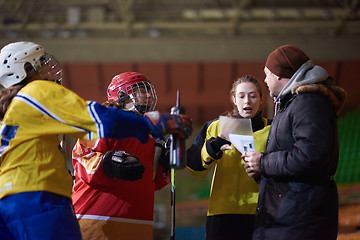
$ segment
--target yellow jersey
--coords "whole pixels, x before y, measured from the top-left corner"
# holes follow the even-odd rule
[[[210,124],[207,130],[205,141],[201,151],[202,165],[204,169],[203,171],[195,171],[189,168],[190,171],[195,177],[202,178],[215,166],[211,187],[208,210],[208,216],[223,214],[255,214],[258,199],[259,185],[255,180],[247,175],[244,168],[245,163],[241,158],[241,154],[232,144],[233,150],[224,150],[220,159],[213,159],[207,151],[205,142],[211,138],[215,138],[220,134],[219,121],[218,119]],[[270,127],[266,119],[262,118],[265,127],[253,133],[256,152],[264,152],[266,147],[266,143]]]
[[[7,195],[23,192],[34,191],[46,191],[66,196],[71,197],[73,179],[66,168],[64,157],[58,148],[59,144],[59,134],[66,134],[78,138],[89,140],[104,137],[118,138],[134,136],[129,130],[133,126],[142,129],[147,138],[149,130],[143,124],[139,124],[141,116],[112,108],[107,108],[95,102],[84,100],[73,92],[58,84],[49,81],[37,80],[30,83],[23,87],[12,100],[1,123],[0,138],[0,154],[1,158],[0,173],[0,199]]]

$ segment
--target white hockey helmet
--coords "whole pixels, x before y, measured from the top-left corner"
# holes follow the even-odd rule
[[[44,80],[51,80],[57,82],[61,82],[62,76],[62,70],[59,64],[54,57],[46,53],[44,49],[41,45],[31,42],[22,41],[24,42],[17,42],[11,43],[3,47],[0,52],[0,84],[7,88],[16,84],[19,83],[26,78],[28,73],[25,67],[26,63],[30,64],[35,71],[40,73]],[[55,75],[56,75],[55,79],[49,79],[49,74]]]

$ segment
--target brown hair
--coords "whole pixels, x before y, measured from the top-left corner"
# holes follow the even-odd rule
[[[4,117],[8,107],[10,104],[15,95],[26,85],[33,80],[34,80],[39,77],[38,73],[37,72],[30,63],[26,62],[24,66],[27,76],[20,82],[7,88],[0,89],[0,120],[3,120]]]
[[[5,114],[7,109],[15,95],[29,82],[29,79],[25,79],[27,80],[24,80],[18,84],[11,86],[7,88],[4,88],[0,90],[0,120],[3,120]]]
[[[103,103],[102,104],[102,105],[108,108],[109,107],[114,107],[118,109],[123,109],[125,108],[125,104],[124,102],[120,102],[109,100],[111,101],[107,101]]]
[[[238,118],[239,117],[239,113],[236,105],[233,103],[232,98],[235,97],[236,97],[236,89],[239,84],[249,82],[254,84],[259,92],[260,98],[262,98],[262,90],[258,80],[254,77],[250,75],[248,75],[238,78],[233,82],[232,87],[230,91],[230,99],[232,103],[233,107],[233,110],[231,111],[225,112],[227,113],[223,114],[229,117],[234,117]]]

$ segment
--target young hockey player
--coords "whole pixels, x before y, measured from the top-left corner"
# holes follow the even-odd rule
[[[241,153],[227,140],[224,137],[220,131],[220,120],[217,119],[206,123],[197,138],[187,152],[188,160],[188,167],[191,173],[195,176],[201,178],[205,176],[214,168],[206,225],[206,240],[220,240],[225,239],[230,240],[234,239],[251,240],[254,227],[254,216],[258,199],[259,186],[252,177],[247,176],[244,168],[245,162],[241,160]],[[233,104],[233,111],[226,115],[235,118],[247,118],[251,119],[253,133],[255,144],[255,149],[260,152],[265,150],[266,142],[270,126],[270,120],[261,117],[260,107],[262,100],[262,94],[261,87],[257,79],[249,75],[236,79],[233,84],[230,92],[230,96]]]
[[[112,240],[121,239],[125,240],[136,239],[148,240],[153,238],[154,191],[161,189],[170,181],[168,168],[164,170],[162,165],[154,169],[155,140],[150,137],[148,142],[143,144],[135,138],[128,138],[120,140],[103,139],[90,141],[78,140],[73,151],[73,164],[75,172],[75,183],[72,197],[75,210],[84,240],[89,239],[105,239]],[[125,72],[114,77],[108,87],[107,94],[108,100],[105,105],[135,112],[140,115],[155,109],[157,98],[155,89],[146,76],[135,72]],[[164,154],[160,154],[162,162],[169,164]],[[139,159],[135,162],[132,166],[133,159]],[[157,162],[155,158],[155,167]]]
[[[30,42],[15,42],[7,45],[0,50],[0,84],[4,87],[0,93],[0,118],[1,122],[0,139],[0,154],[1,158],[0,175],[0,239],[52,239],[81,239],[80,230],[72,208],[71,197],[73,181],[66,168],[64,158],[58,148],[59,144],[59,134],[67,134],[77,138],[89,140],[105,137],[110,138],[118,138],[135,137],[145,144],[149,139],[149,132],[155,137],[159,137],[169,132],[181,133],[192,127],[187,116],[164,114],[153,112],[143,116],[113,108],[107,108],[93,101],[85,101],[73,92],[60,85],[62,78],[62,68],[55,58],[47,53],[41,45]]]

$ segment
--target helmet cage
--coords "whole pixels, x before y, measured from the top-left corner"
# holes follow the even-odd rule
[[[154,111],[157,103],[157,97],[155,89],[151,83],[147,81],[139,81],[127,86],[126,86],[124,90],[120,89],[119,90],[118,94],[119,100],[117,101],[123,101],[129,99],[131,100],[136,110],[142,114],[146,113],[144,112]]]
[[[52,81],[59,84],[62,84],[63,75],[62,74],[62,68],[60,64],[53,55],[47,54],[47,53],[41,57],[34,65],[35,69],[40,75],[43,80],[47,80]]]

